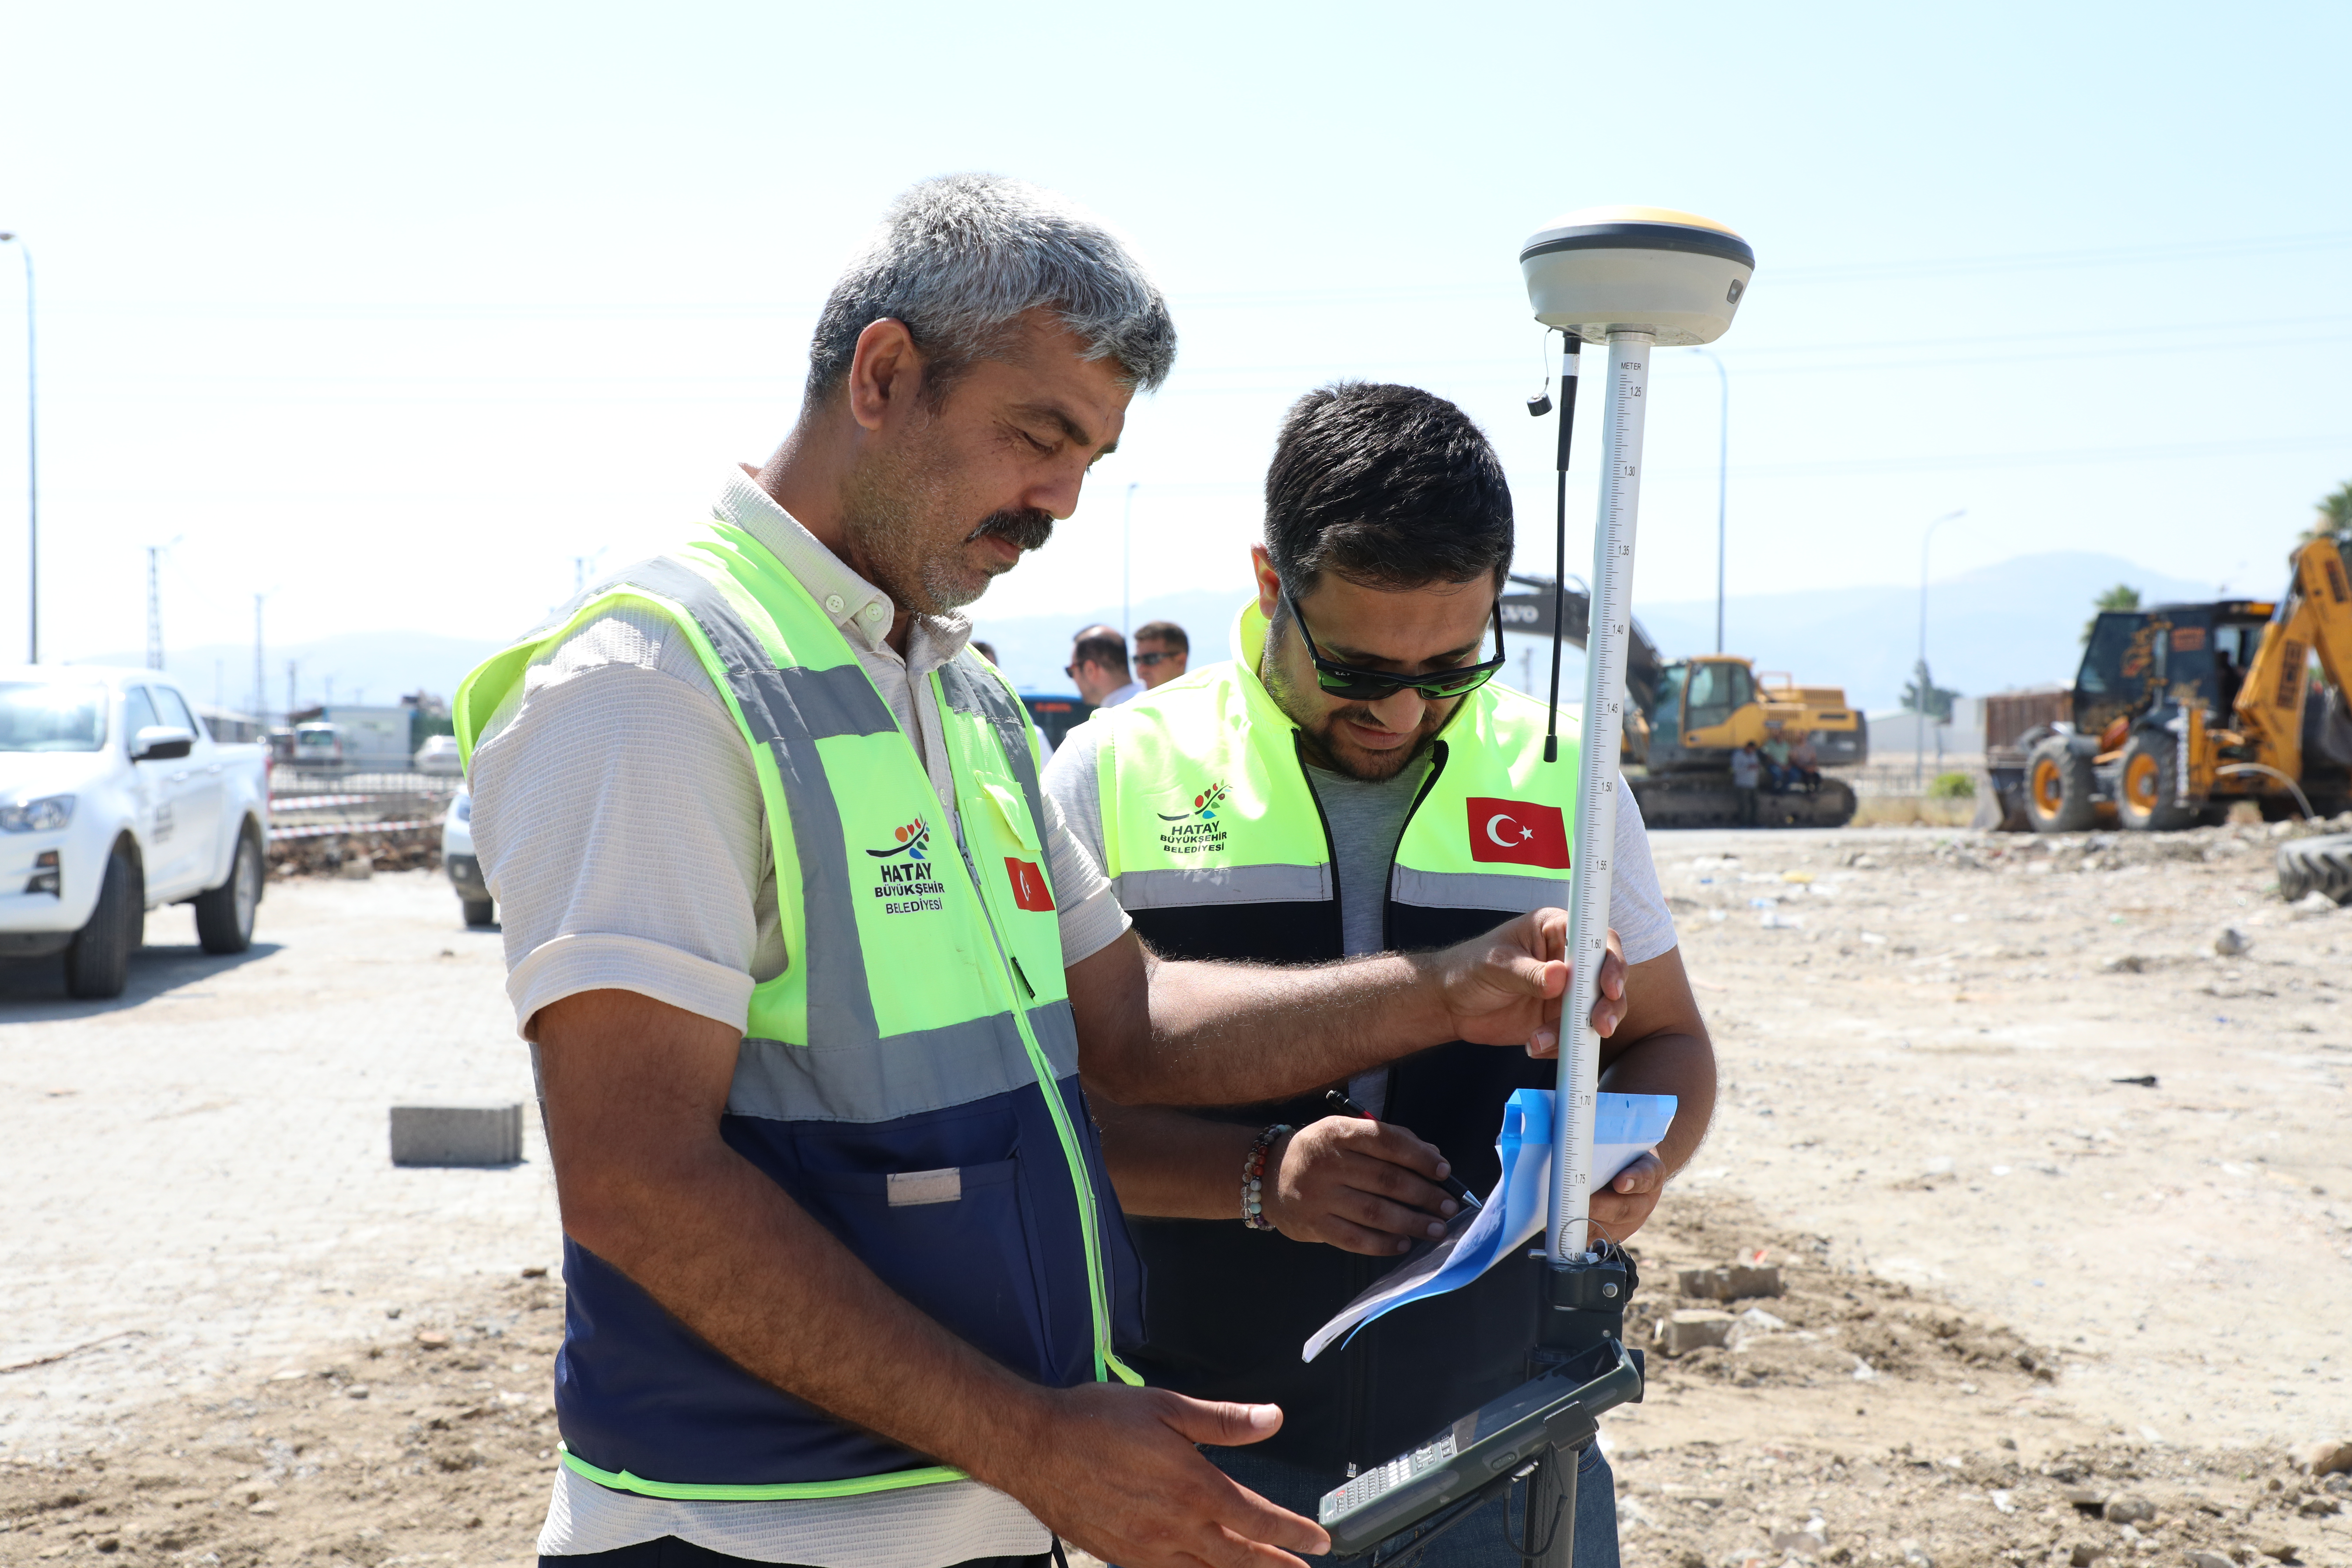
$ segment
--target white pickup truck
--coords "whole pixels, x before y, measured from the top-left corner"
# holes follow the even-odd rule
[[[0,666],[0,957],[45,958],[63,952],[68,994],[86,999],[114,998],[126,987],[130,954],[142,944],[145,910],[168,903],[194,903],[199,941],[208,953],[236,953],[247,949],[262,889],[268,817],[268,758],[264,746],[216,743],[173,683],[153,671],[91,667]]]

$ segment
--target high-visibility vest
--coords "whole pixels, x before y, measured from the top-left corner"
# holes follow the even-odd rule
[[[754,988],[719,1134],[898,1292],[951,1331],[1024,1375],[1057,1387],[1122,1375],[1114,1346],[1139,1339],[1138,1269],[1081,1094],[1030,721],[1003,680],[968,650],[930,675],[928,696],[939,702],[957,811],[946,817],[923,765],[839,629],[772,552],[741,529],[713,521],[673,552],[634,567],[555,623],[492,658],[466,679],[453,707],[465,758],[533,658],[616,606],[649,607],[673,621],[698,656],[749,747],[766,811],[787,968]],[[764,1383],[708,1346],[617,1269],[566,1237],[567,1329],[557,1363],[557,1408],[567,1466],[603,1485],[667,1499],[786,1499],[835,1496],[960,1479],[961,1473],[826,1415]]]
[[[1304,1341],[1392,1262],[1250,1231],[1238,1223],[1230,1221],[1136,1219],[1133,1230],[1146,1263],[1148,1340],[1134,1360],[1153,1383],[1204,1397],[1273,1401],[1286,1412],[1282,1430],[1260,1449],[1339,1476],[1347,1464],[1379,1463],[1521,1381],[1538,1300],[1530,1265],[1513,1259],[1466,1289],[1392,1312],[1308,1365],[1299,1360]],[[1255,674],[1266,626],[1253,604],[1236,627],[1237,659],[1207,667],[1093,718],[1106,867],[1141,937],[1164,957],[1326,963],[1343,955],[1342,919],[1330,837],[1297,746],[1298,733]],[[1566,733],[1558,762],[1543,763],[1544,706],[1491,683],[1465,698],[1433,748],[1430,766],[1400,837],[1382,903],[1386,948],[1424,951],[1486,931],[1518,913],[1566,905],[1578,748]],[[1483,1194],[1499,1175],[1494,1146],[1505,1103],[1516,1088],[1551,1086],[1556,1068],[1517,1049],[1454,1042],[1408,1057],[1391,1069],[1385,1117],[1441,1148],[1455,1174]],[[1307,1123],[1332,1113],[1318,1091],[1289,1101],[1209,1109],[1202,1114],[1244,1124]]]

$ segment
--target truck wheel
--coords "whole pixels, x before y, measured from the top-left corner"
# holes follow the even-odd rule
[[[465,922],[469,927],[488,927],[495,923],[494,915],[494,900],[460,900]]]
[[[2144,729],[2133,731],[2124,747],[2117,793],[2117,816],[2123,826],[2135,831],[2176,831],[2192,825],[2196,812],[2181,803],[2177,766],[2178,739],[2170,734]]]
[[[2038,833],[2088,831],[2095,823],[2093,758],[2077,752],[2063,734],[2039,742],[2028,757],[2024,807],[2030,826]]]
[[[118,998],[127,985],[129,958],[143,923],[143,886],[131,858],[119,848],[111,853],[102,878],[100,896],[89,919],[65,951],[66,990],[70,997],[85,1001]]]
[[[2275,861],[2281,897],[2293,903],[2316,889],[2341,904],[2352,900],[2352,835],[2337,834],[2292,840],[2279,847]]]
[[[262,858],[254,834],[249,830],[241,833],[227,879],[219,887],[206,891],[194,900],[197,934],[204,952],[220,956],[244,952],[249,948],[263,879]]]

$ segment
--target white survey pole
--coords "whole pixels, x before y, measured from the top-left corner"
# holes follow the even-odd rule
[[[1553,1264],[1564,1264],[1589,1251],[1593,1136],[1601,1038],[1590,1026],[1607,942],[1616,821],[1621,795],[1619,759],[1623,726],[1648,369],[1654,339],[1649,331],[1610,330],[1601,441],[1604,460],[1595,531],[1584,704],[1571,849],[1570,952],[1573,973],[1560,1025],[1560,1049],[1555,1100],[1553,1178],[1547,1253]]]

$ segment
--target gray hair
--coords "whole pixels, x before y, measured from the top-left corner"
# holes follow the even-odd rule
[[[984,174],[961,174],[922,181],[898,197],[864,248],[853,258],[824,304],[813,337],[806,394],[812,404],[829,395],[845,380],[860,332],[876,320],[903,321],[926,360],[924,385],[934,403],[972,362],[1001,353],[1010,324],[1029,310],[1049,309],[1087,345],[1084,359],[1114,359],[1129,384],[1151,391],[1165,380],[1175,358],[1176,334],[1164,298],[1124,243],[1097,219],[1055,194],[1029,184]]]

